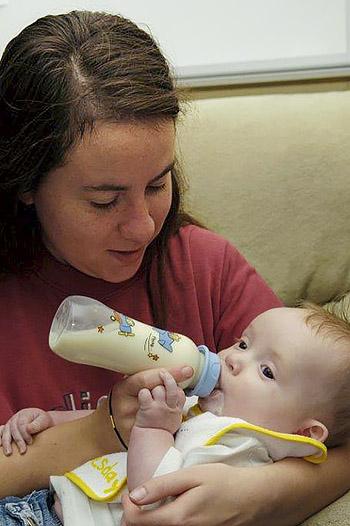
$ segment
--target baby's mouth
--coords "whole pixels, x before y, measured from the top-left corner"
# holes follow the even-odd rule
[[[220,386],[215,387],[214,389],[208,397],[216,399],[214,398],[217,398],[218,396],[222,396],[222,391],[219,387]]]

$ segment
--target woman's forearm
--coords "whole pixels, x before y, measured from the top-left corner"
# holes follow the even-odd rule
[[[87,417],[52,427],[35,436],[32,444],[24,455],[20,455],[16,449],[10,457],[6,457],[0,449],[0,498],[10,495],[23,495],[35,489],[48,487],[50,475],[60,475],[95,457],[120,450],[108,416],[106,403],[102,403],[99,408]]]
[[[64,423],[82,418],[88,416],[94,412],[94,410],[71,410],[67,411],[50,411],[48,412],[51,417],[52,421],[52,425],[58,425]]]
[[[328,460],[322,465],[313,465],[305,461],[289,459],[264,467],[270,497],[266,503],[266,509],[264,515],[265,519],[270,526],[294,526],[320,510],[341,496],[350,489],[350,472],[348,468],[350,459],[350,446],[330,450]],[[265,524],[263,518],[260,524]]]
[[[20,455],[16,450],[10,457],[6,457],[0,448],[0,498],[10,495],[23,495],[35,489],[48,487],[49,475],[60,475],[94,458],[113,452],[119,452],[121,447],[112,426],[106,400],[104,400],[92,414],[84,418],[61,424],[50,428],[35,436],[32,444],[24,455]],[[154,369],[135,374],[116,385],[113,400],[113,416],[118,425],[119,431],[126,441],[134,422],[135,415],[138,408],[138,392],[143,388],[152,389],[163,382],[160,376],[161,369]],[[181,382],[193,376],[193,370],[189,367],[170,368],[170,372],[177,382]]]

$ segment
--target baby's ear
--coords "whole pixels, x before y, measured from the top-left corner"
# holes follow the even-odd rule
[[[296,432],[296,434],[309,437],[317,440],[324,443],[328,436],[328,429],[324,424],[319,421],[313,419],[309,419],[304,421],[302,425]]]

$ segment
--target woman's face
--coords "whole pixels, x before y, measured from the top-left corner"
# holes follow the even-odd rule
[[[24,194],[23,201],[28,204],[34,203],[42,228],[43,240],[48,250],[58,259],[91,276],[117,283],[132,277],[140,267],[146,248],[159,233],[170,209],[172,192],[171,169],[174,162],[174,143],[175,136],[174,123],[170,120],[165,122],[137,123],[97,123],[95,131],[91,134],[87,133],[69,155],[65,165],[50,172],[35,192]]]

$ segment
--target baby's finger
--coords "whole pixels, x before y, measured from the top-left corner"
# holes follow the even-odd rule
[[[5,426],[6,425],[0,425],[0,448],[2,445],[2,436],[3,430]]]
[[[149,406],[152,402],[153,401],[151,393],[149,389],[144,388],[140,390],[138,394],[138,399],[139,407],[142,409],[144,409]]]
[[[167,372],[162,372],[161,375],[165,387],[166,401],[167,405],[171,408],[176,408],[178,404],[178,387],[172,375]]]
[[[28,444],[32,444],[32,434],[30,431],[30,425],[34,422],[28,422],[28,418],[22,416],[22,418],[20,417],[12,423],[10,423],[11,431],[13,437],[14,439],[16,434],[16,436],[20,435],[24,441]]]
[[[2,436],[2,445],[4,453],[6,456],[10,456],[12,453],[12,445],[11,447],[12,438],[9,424],[5,424],[3,429]]]
[[[177,406],[180,410],[181,409],[183,408],[186,401],[186,396],[183,390],[179,387],[178,386],[177,395]]]
[[[39,412],[31,422],[20,422],[19,427],[22,431],[22,435],[25,440],[27,444],[32,443],[32,435],[36,434],[43,430],[47,429],[49,426],[48,417],[47,413]],[[29,438],[30,442],[27,442]]]
[[[159,385],[152,389],[152,396],[155,401],[160,402],[165,402],[166,398],[165,389],[163,385]]]
[[[16,444],[20,454],[24,454],[26,452],[27,446],[26,448],[26,443],[23,436],[21,431],[18,426],[17,422],[12,422],[11,424],[10,422],[10,427],[11,435],[13,440]]]

